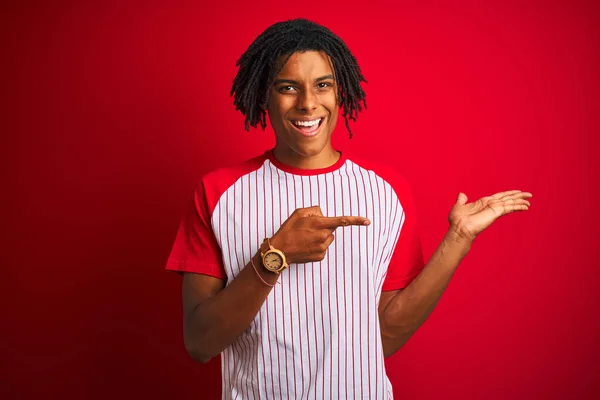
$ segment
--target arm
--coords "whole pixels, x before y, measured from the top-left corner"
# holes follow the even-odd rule
[[[510,191],[483,198],[473,203],[466,204],[467,197],[461,193],[449,216],[450,228],[442,241],[421,273],[403,290],[384,292],[380,298],[379,313],[384,356],[390,356],[403,346],[428,317],[437,304],[459,264],[469,251],[476,236],[488,227],[494,221],[504,215],[517,211],[526,211],[531,203],[524,199],[532,197],[531,193],[525,193],[518,191]]]
[[[379,308],[382,341],[385,356],[390,356],[403,346],[428,317],[435,307],[441,297],[460,262],[468,252],[471,244],[467,241],[460,239],[454,232],[449,231],[444,238],[421,273],[403,290],[382,292]]]
[[[272,289],[279,275],[264,268],[259,251],[253,258],[257,272],[249,262],[227,287],[222,279],[199,274],[189,273],[184,274],[182,293],[184,328],[184,344],[191,357],[202,363],[208,362],[211,358],[219,354],[245,331],[257,314]],[[334,239],[333,230],[340,226],[356,225],[365,226],[365,217],[323,217],[319,207],[315,206],[296,210],[282,225],[275,235],[271,238],[271,243],[275,248],[283,250],[289,264],[321,261],[324,257],[327,249]],[[260,280],[266,280],[267,285]]]
[[[251,322],[257,314],[272,288],[261,282],[250,262],[226,288],[223,280],[205,275],[190,273],[185,273],[182,286],[183,314],[183,327],[184,343],[187,351],[191,357],[202,363],[208,362],[211,358],[219,354],[247,329]],[[262,265],[259,252],[253,258],[254,264],[264,280],[270,284],[274,284],[279,275],[266,270]]]

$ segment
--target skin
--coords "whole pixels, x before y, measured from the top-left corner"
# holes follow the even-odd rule
[[[331,137],[337,122],[339,110],[339,105],[337,99],[337,87],[334,77],[334,70],[328,56],[323,52],[310,51],[301,53],[295,53],[288,61],[278,75],[271,90],[267,109],[270,122],[275,132],[276,142],[274,153],[275,157],[283,163],[297,168],[308,169],[324,168],[334,164],[341,155],[331,147]],[[294,119],[321,117],[325,118],[321,125],[320,132],[317,136],[308,138],[298,134],[291,122]],[[280,63],[286,58],[282,56]]]
[[[465,193],[460,193],[448,216],[449,228],[442,241],[421,273],[405,289],[383,292],[380,299],[379,312],[383,348],[385,356],[390,356],[402,347],[432,312],[461,261],[469,251],[475,238],[501,216],[529,209],[531,193],[513,190],[487,196],[469,204]],[[332,64],[323,52],[310,51],[294,54],[280,72],[271,90],[267,111],[276,136],[275,157],[284,164],[303,169],[318,169],[333,165],[341,155],[331,147],[331,136],[336,125],[339,108]],[[204,275],[188,273],[184,274],[182,291],[184,323],[184,343],[189,354],[198,361],[204,363],[219,354],[245,331],[257,314],[280,275],[264,269],[259,252],[252,258],[256,271],[250,262],[227,287],[225,281]],[[271,244],[285,253],[288,263],[301,263],[322,260],[334,238],[334,230],[353,225],[365,227],[371,222],[362,216],[323,217],[320,207],[298,208],[282,225],[271,239]],[[304,117],[325,117],[320,133],[314,137],[303,137],[295,131],[290,121]]]

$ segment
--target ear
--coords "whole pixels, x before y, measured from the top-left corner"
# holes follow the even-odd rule
[[[263,100],[260,105],[261,110],[265,111],[265,113],[268,109],[268,105],[269,99],[268,93],[265,99],[262,95]]]
[[[264,88],[263,88],[259,90],[258,98],[257,99],[259,107],[262,111],[266,111],[268,107],[268,99],[265,98],[265,95]]]

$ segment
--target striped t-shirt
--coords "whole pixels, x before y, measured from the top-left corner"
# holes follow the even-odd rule
[[[393,397],[391,384],[386,375],[378,314],[378,307],[381,291],[402,289],[417,276],[424,266],[411,191],[406,181],[393,169],[349,158],[343,153],[338,162],[326,169],[306,170],[289,167],[276,160],[271,149],[263,154],[240,164],[215,170],[203,176],[196,187],[193,200],[183,218],[167,263],[167,270],[205,274],[231,282],[257,252],[264,238],[272,236],[295,209],[319,205],[324,216],[361,216],[370,219],[370,226],[340,227],[334,231],[335,239],[321,262],[289,264],[247,330],[222,353],[222,398],[227,399],[389,399]]]

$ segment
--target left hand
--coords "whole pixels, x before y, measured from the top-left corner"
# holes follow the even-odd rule
[[[491,225],[494,221],[503,216],[518,211],[525,211],[529,209],[530,203],[525,199],[533,197],[531,193],[525,192],[518,190],[512,190],[480,198],[479,200],[467,204],[467,197],[463,192],[459,193],[457,201],[450,211],[449,217],[450,229],[462,239],[473,242],[474,238]]]

